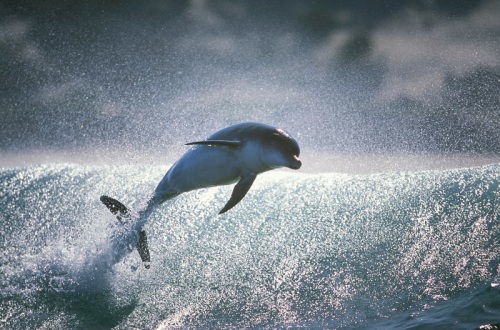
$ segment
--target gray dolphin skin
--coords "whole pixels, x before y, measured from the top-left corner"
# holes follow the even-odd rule
[[[298,169],[302,166],[299,159],[300,149],[297,141],[282,129],[260,123],[246,122],[233,125],[218,131],[210,136],[206,140],[188,143],[191,147],[167,172],[154,191],[145,208],[133,217],[128,209],[118,201],[108,196],[101,196],[101,200],[112,213],[116,215],[119,221],[129,223],[129,234],[124,237],[114,237],[114,245],[116,262],[123,258],[125,252],[131,250],[130,246],[135,246],[138,250],[142,260],[148,269],[150,260],[146,234],[142,229],[151,213],[158,205],[183,193],[197,189],[229,184],[237,182],[229,200],[218,214],[227,212],[241,201],[251,187],[258,174],[277,168],[286,167],[293,169]]]

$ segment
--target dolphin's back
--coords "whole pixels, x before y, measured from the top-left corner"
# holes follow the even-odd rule
[[[252,122],[245,122],[226,127],[216,132],[207,138],[207,140],[224,140],[239,141],[243,141],[249,138],[253,138],[262,137],[275,131],[277,129],[272,126],[264,124]]]

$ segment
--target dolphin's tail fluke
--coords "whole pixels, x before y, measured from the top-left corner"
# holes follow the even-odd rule
[[[100,197],[101,202],[115,215],[119,222],[123,225],[132,217],[127,207],[120,202],[108,196],[104,195]],[[139,230],[138,240],[136,246],[142,261],[146,269],[150,269],[150,255],[148,246],[147,237],[145,230]]]

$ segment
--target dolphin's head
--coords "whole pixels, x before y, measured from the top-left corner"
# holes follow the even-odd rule
[[[283,130],[279,128],[272,128],[262,136],[262,140],[261,141],[263,148],[261,156],[262,161],[272,168],[283,167],[287,167],[293,169],[299,169],[303,163],[299,160],[300,150],[299,146],[296,140]]]
[[[227,127],[213,134],[207,140],[215,140],[234,141],[241,144],[241,149],[238,149],[239,156],[247,168],[254,173],[259,173],[276,168],[283,167],[287,167],[293,169],[299,169],[302,165],[299,159],[300,149],[296,140],[283,130],[266,124],[251,122],[244,122]]]
[[[271,157],[275,164],[281,167],[287,167],[293,169],[299,169],[303,163],[299,160],[300,150],[299,146],[296,140],[289,135],[288,133],[281,129],[277,128],[268,138],[266,141],[269,145],[271,153]]]

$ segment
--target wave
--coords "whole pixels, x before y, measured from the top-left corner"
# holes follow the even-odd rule
[[[145,227],[149,237],[152,262],[150,270],[141,268],[139,255],[134,251],[116,265],[109,259],[110,239],[116,229],[115,219],[99,201],[99,195],[106,194],[117,198],[132,209],[138,208],[168,168],[160,166],[90,166],[57,164],[0,170],[1,230],[0,271],[2,275],[0,293],[1,325],[7,328],[176,328],[313,327],[344,328],[366,326],[388,328],[453,324],[458,328],[471,328],[500,319],[498,291],[500,254],[500,164],[451,170],[352,175],[330,173],[306,174],[275,171],[260,175],[243,201],[226,215],[216,216],[231,194],[231,186],[204,189],[181,195],[155,211]]]

